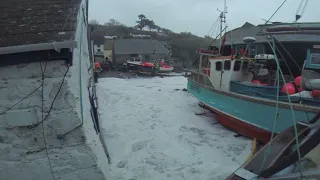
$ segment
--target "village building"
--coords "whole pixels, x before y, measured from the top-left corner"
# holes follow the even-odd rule
[[[114,64],[121,64],[127,61],[128,58],[135,57],[142,57],[143,60],[147,61],[151,60],[155,58],[161,58],[159,59],[169,60],[170,56],[170,51],[164,47],[164,45],[159,42],[160,41],[149,39],[119,39],[114,42],[113,51],[113,55],[112,59]]]
[[[97,111],[97,104],[95,94],[95,85],[93,79],[93,53],[91,49],[88,27],[88,0],[52,0],[48,1],[36,0],[26,2],[19,0],[2,1],[1,7],[0,62],[0,153],[0,179],[21,180],[85,180],[89,179],[104,180],[109,173],[108,155],[100,130]]]
[[[105,40],[104,36],[94,35],[91,36],[91,41],[93,48],[94,54],[97,55],[103,55],[104,51],[104,38]]]
[[[112,53],[114,45],[115,39],[105,39],[104,42],[104,57],[106,57],[109,59],[107,60],[112,60]]]

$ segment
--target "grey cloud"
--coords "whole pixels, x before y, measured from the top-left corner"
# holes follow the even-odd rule
[[[109,19],[113,18],[129,26],[133,26],[139,14],[144,14],[151,19],[157,24],[161,26],[172,30],[176,32],[188,31],[200,36],[205,36],[219,15],[217,8],[222,9],[223,7],[223,0],[139,0],[89,0],[89,19],[96,19],[101,23],[107,22]],[[227,3],[228,10],[227,17],[229,28],[235,28],[240,26],[247,21],[253,24],[261,24],[265,22],[261,19],[268,19],[282,2],[282,0],[228,0]],[[288,0],[286,3],[274,17],[272,21],[292,22],[294,19],[296,11],[300,3],[300,0]],[[318,9],[320,6],[320,0],[309,0],[309,1],[304,14],[300,21],[306,21],[308,22],[320,20],[320,12]]]

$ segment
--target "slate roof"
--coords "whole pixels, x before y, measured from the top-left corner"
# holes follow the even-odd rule
[[[0,2],[0,47],[5,47],[21,45],[56,42],[61,42],[67,40],[74,40],[77,20],[78,11],[82,0],[6,0]]]
[[[158,54],[168,54],[169,52],[159,41],[150,39],[119,39],[115,41],[114,46],[115,54],[117,55],[119,55],[124,54],[122,55],[129,54],[151,54],[155,52]]]
[[[105,40],[104,36],[98,35],[92,35],[91,37],[91,41],[92,40],[94,45],[99,45],[99,46],[104,44],[104,40]]]
[[[279,26],[278,24],[276,25],[266,25],[268,26],[261,25],[255,26],[249,23],[245,23],[242,27],[237,28],[227,32],[226,35],[226,40],[225,44],[227,45],[236,44],[244,44],[243,40],[241,40],[245,37],[255,37],[256,39],[255,43],[264,43],[268,42],[267,35],[257,35],[259,32],[264,31],[265,28],[275,26]],[[272,35],[281,42],[318,42],[320,41],[320,37],[319,35],[309,34],[278,34],[276,35]],[[311,23],[299,23],[301,27]],[[216,46],[218,45],[219,41],[218,39],[214,44]]]

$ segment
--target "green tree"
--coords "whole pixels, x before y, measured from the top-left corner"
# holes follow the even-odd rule
[[[156,24],[154,29],[156,29],[158,33],[161,32],[161,27],[157,25]]]
[[[145,25],[148,26],[149,30],[150,32],[151,30],[156,28],[156,26],[153,20],[146,19],[145,21]]]
[[[139,15],[138,16],[139,20],[135,22],[137,23],[137,28],[141,30],[146,26],[146,21],[147,19],[145,15],[141,14]]]

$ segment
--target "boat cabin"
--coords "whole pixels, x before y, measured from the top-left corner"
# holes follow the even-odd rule
[[[225,91],[229,91],[230,83],[232,81],[251,81],[253,77],[253,74],[249,72],[249,61],[244,59],[233,60],[232,61],[230,55],[229,57],[223,56],[225,57],[208,57],[208,62],[209,62],[207,71],[206,72],[215,88],[220,89]]]
[[[265,54],[255,55],[255,58],[246,58],[234,59],[230,56],[222,56],[218,57],[214,56],[203,56],[202,58],[205,63],[201,64],[207,64],[206,68],[202,68],[204,73],[208,76],[213,86],[218,89],[225,91],[232,91],[236,90],[233,87],[237,84],[241,83],[246,85],[261,86],[266,86],[270,88],[275,86],[276,78],[276,72],[277,66],[275,62],[275,58],[273,55]],[[281,68],[285,75],[285,79],[289,81],[293,80],[293,77],[289,75],[285,69],[285,65],[284,61],[280,60],[280,64]],[[253,80],[261,82],[258,84],[251,83]]]
[[[302,70],[302,85],[301,87],[305,90],[310,91],[318,89],[320,89],[320,47],[318,48],[308,49],[307,52],[307,57]],[[316,47],[318,46],[313,46]]]

